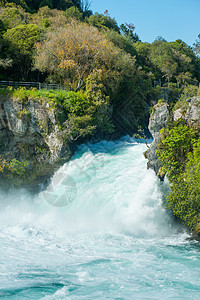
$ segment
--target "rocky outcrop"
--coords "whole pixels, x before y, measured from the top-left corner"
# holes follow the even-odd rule
[[[152,168],[159,177],[163,179],[164,175],[159,171],[161,167],[159,163],[158,156],[156,155],[157,145],[161,136],[159,131],[166,126],[167,121],[169,117],[169,112],[167,103],[159,103],[153,107],[154,111],[151,116],[149,122],[149,127],[148,125],[149,130],[153,137],[153,141],[151,144],[149,149],[145,152],[145,156],[148,160],[147,167]],[[184,119],[189,126],[193,126],[200,122],[200,97],[194,97],[187,100],[188,101],[179,102],[179,107],[173,113],[173,121],[177,121],[180,119]]]
[[[180,119],[184,119],[187,123],[189,125],[195,125],[195,124],[200,122],[200,97],[194,97],[189,99],[188,99],[185,104],[180,106],[181,107],[174,111],[174,116],[173,114],[174,120],[175,121],[176,121]]]
[[[153,141],[151,144],[149,149],[145,152],[145,156],[148,160],[147,167],[153,169],[158,176],[162,179],[162,174],[159,174],[160,165],[159,162],[157,154],[156,156],[157,145],[159,141],[161,135],[160,134],[160,130],[165,126],[168,119],[169,115],[168,105],[165,103],[158,103],[158,104],[154,106],[154,111],[151,116],[149,122],[149,127],[148,125],[149,130],[153,137]]]
[[[14,159],[20,164],[20,162],[27,162],[24,175],[28,173],[28,176],[23,176],[23,182],[20,181],[20,185],[27,184],[34,186],[44,183],[63,162],[69,160],[72,154],[68,142],[63,139],[61,130],[59,128],[54,109],[50,108],[48,102],[44,101],[42,102],[31,100],[25,104],[22,102],[6,97],[2,98],[4,99],[0,99],[0,157],[1,161],[10,162]],[[1,173],[0,180],[2,183],[3,177]],[[4,173],[6,173],[5,164],[4,164]]]

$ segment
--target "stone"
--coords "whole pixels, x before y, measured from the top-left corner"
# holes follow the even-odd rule
[[[158,158],[157,154],[156,156],[157,145],[161,137],[160,130],[165,127],[169,116],[168,104],[164,103],[160,103],[154,106],[154,111],[150,118],[149,123],[149,127],[148,125],[149,130],[153,137],[153,141],[151,144],[149,149],[145,152],[145,156],[148,160],[147,167],[153,169],[158,176],[162,179],[163,175],[161,177],[161,173],[159,173],[160,167],[161,167]]]
[[[183,119],[187,122],[188,125],[194,125],[200,121],[200,97],[194,97],[187,100],[188,106],[188,107],[185,112],[182,108],[175,110],[173,115],[174,121],[176,121],[182,118]]]
[[[22,162],[24,161],[28,161],[32,174],[32,180],[31,184],[29,179],[28,185],[37,186],[44,183],[46,180],[52,176],[56,169],[71,157],[72,153],[68,144],[69,143],[62,138],[62,132],[58,127],[55,111],[49,107],[48,103],[44,101],[42,102],[31,100],[25,104],[11,98],[0,99],[0,157],[9,161],[13,159],[16,159]],[[26,112],[24,116],[22,112]],[[0,177],[0,183],[2,178]]]
[[[150,118],[148,128],[153,137],[153,141],[150,146],[150,147],[145,153],[145,158],[148,158],[147,168],[152,168],[161,180],[164,178],[164,174],[162,174],[161,166],[158,159],[158,156],[156,155],[157,145],[159,142],[161,136],[160,131],[161,129],[166,127],[166,124],[169,117],[169,113],[168,104],[164,103],[159,103],[154,106],[154,111]],[[181,107],[173,112],[173,121],[177,121],[180,119],[184,119],[189,126],[193,126],[200,122],[200,97],[194,97],[187,100],[188,107]]]

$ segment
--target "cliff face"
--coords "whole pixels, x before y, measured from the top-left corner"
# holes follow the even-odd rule
[[[173,114],[174,121],[176,121],[180,119],[184,119],[187,123],[189,125],[195,125],[195,124],[200,122],[200,97],[195,97],[188,99],[186,102],[185,107],[182,106],[178,109],[174,111],[174,116]]]
[[[149,130],[153,137],[153,141],[151,144],[149,149],[145,152],[145,156],[148,160],[147,167],[153,169],[157,175],[158,175],[162,178],[162,174],[159,174],[160,165],[158,160],[158,156],[156,155],[157,145],[159,141],[161,135],[160,134],[160,130],[165,126],[169,116],[168,105],[165,103],[161,103],[154,106],[154,111],[151,116],[149,122],[149,127],[148,125]]]
[[[0,99],[0,154],[1,162],[11,162],[15,159],[20,168],[20,162],[26,161],[26,167],[19,181],[19,175],[18,178],[18,183],[22,184],[27,182],[33,185],[40,183],[42,183],[53,174],[54,170],[64,161],[68,160],[72,156],[67,142],[62,139],[62,132],[59,130],[54,110],[50,108],[47,102],[42,103],[31,100],[28,103],[24,104],[7,97],[6,99]],[[2,182],[5,178],[1,173],[0,179]],[[4,169],[4,176],[8,170]],[[8,174],[8,178],[13,177]],[[17,169],[17,174],[19,173]]]
[[[166,126],[167,121],[169,117],[169,112],[167,103],[161,103],[154,106],[154,111],[150,118],[149,123],[149,130],[153,137],[153,141],[151,144],[149,149],[145,152],[145,156],[148,160],[147,167],[152,168],[159,177],[163,180],[163,175],[159,171],[161,167],[159,163],[158,156],[156,155],[157,145],[161,136],[159,131]],[[177,121],[181,119],[185,120],[188,126],[193,126],[198,123],[200,123],[200,97],[193,97],[182,103],[180,101],[180,107],[176,109],[173,113],[173,121]]]

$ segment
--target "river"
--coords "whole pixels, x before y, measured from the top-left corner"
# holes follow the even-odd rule
[[[176,222],[170,212],[164,208],[164,194],[168,188],[167,182],[161,183],[156,177],[153,171],[146,169],[146,161],[143,154],[147,146],[143,143],[138,143],[131,138],[125,137],[119,141],[113,142],[103,141],[99,143],[83,145],[78,150],[71,161],[60,168],[54,176],[48,189],[33,197],[26,190],[12,191],[8,193],[1,192],[0,201],[0,299],[43,299],[47,300],[68,299],[175,299],[200,299],[200,251],[199,242],[189,240],[189,235],[185,228]]]

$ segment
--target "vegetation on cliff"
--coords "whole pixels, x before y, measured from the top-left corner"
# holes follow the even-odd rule
[[[0,181],[3,183],[18,185],[34,182],[41,175],[45,176],[49,175],[60,165],[65,161],[70,158],[71,154],[68,148],[78,140],[82,140],[97,134],[108,134],[113,132],[113,126],[110,114],[109,103],[109,98],[104,96],[97,87],[96,92],[90,91],[90,83],[88,80],[86,92],[62,91],[53,91],[20,88],[15,90],[10,89],[0,91],[0,103],[1,107],[0,132],[1,137],[0,150]],[[12,136],[10,140],[9,136]]]
[[[170,122],[167,127],[161,130],[161,138],[158,147],[157,153],[162,166],[160,172],[164,174],[166,173],[170,183],[170,192],[167,196],[167,207],[172,209],[173,213],[183,221],[191,229],[196,231],[196,233],[200,233],[200,129],[199,124],[191,125],[188,124],[182,119],[175,122]]]

